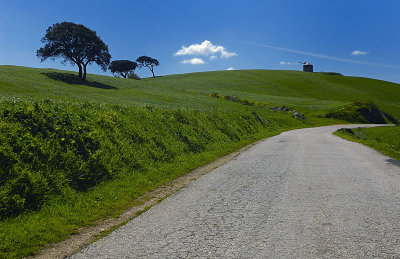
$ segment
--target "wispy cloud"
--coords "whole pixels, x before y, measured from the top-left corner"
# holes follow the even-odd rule
[[[237,54],[233,52],[229,52],[222,46],[212,44],[210,41],[206,40],[199,44],[193,44],[187,47],[186,46],[182,46],[182,48],[174,54],[175,56],[188,55],[198,55],[209,56],[211,55],[210,59],[214,59],[217,58],[216,54],[219,54],[221,58],[229,58],[235,56],[237,56]]]
[[[278,64],[283,65],[298,65],[298,63],[294,62],[288,62],[282,61]]]
[[[234,67],[230,67],[225,70],[234,70]]]
[[[367,52],[358,50],[354,50],[351,54],[352,55],[366,55],[369,53]]]
[[[180,63],[187,64],[194,64],[192,65],[199,64],[205,64],[205,63],[202,59],[198,58],[195,58],[191,59],[184,60]]]
[[[279,47],[268,45],[249,42],[246,42],[249,44],[255,46],[273,49],[289,52],[299,54],[321,58],[338,61],[349,63],[351,63],[367,65],[379,67],[383,67],[394,68],[398,69],[399,67],[391,65],[378,63],[367,62],[348,59],[331,56],[304,51],[287,48]]]

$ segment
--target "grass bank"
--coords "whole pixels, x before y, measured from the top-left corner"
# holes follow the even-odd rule
[[[0,209],[1,214],[0,229],[0,256],[5,257],[19,257],[33,254],[42,246],[48,243],[59,241],[72,234],[81,226],[90,224],[99,219],[117,215],[132,204],[133,199],[187,172],[259,139],[277,134],[285,130],[316,125],[315,122],[307,122],[295,119],[288,114],[276,113],[267,108],[253,107],[249,110],[241,112],[174,108],[170,109],[148,106],[123,106],[83,102],[57,102],[53,101],[33,102],[15,100],[11,99],[0,104],[0,143],[0,156],[4,162],[1,166]]]
[[[391,127],[384,127],[368,128],[346,129],[341,129],[334,134],[345,139],[363,144],[375,149],[384,154],[397,160],[400,160],[400,126],[395,126]]]

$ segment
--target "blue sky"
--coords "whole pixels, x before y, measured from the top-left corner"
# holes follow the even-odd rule
[[[279,69],[298,70],[302,67],[295,62],[308,61],[314,64],[315,71],[334,71],[345,75],[369,77],[400,83],[400,0],[291,0],[259,1],[245,0],[241,1],[209,0],[194,1],[182,0],[125,1],[121,0],[107,1],[82,1],[0,0],[0,64],[5,64],[35,67],[48,67],[75,71],[76,67],[60,64],[60,60],[40,62],[36,56],[36,50],[42,46],[40,40],[49,26],[57,22],[70,21],[84,25],[96,31],[103,41],[108,45],[113,60],[120,59],[135,60],[138,56],[147,55],[160,60],[160,66],[155,69],[157,75],[175,74],[191,72],[232,69]],[[105,74],[97,66],[90,66],[87,73]],[[142,69],[137,71],[140,76],[145,77],[151,76],[150,71]]]

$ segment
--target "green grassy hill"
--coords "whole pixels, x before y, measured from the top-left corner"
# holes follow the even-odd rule
[[[130,206],[135,198],[185,173],[257,140],[291,129],[341,123],[339,120],[324,118],[329,111],[337,109],[340,117],[352,116],[357,107],[339,108],[357,101],[372,102],[396,118],[400,118],[400,85],[377,80],[319,73],[306,73],[294,71],[247,70],[239,71],[222,71],[174,75],[136,80],[88,74],[88,81],[81,81],[75,72],[0,65],[0,241],[0,258],[17,257],[32,255],[46,244],[59,241],[74,233],[81,226],[93,224],[96,220],[116,215]],[[304,119],[295,119],[292,113],[271,111],[271,106],[286,106],[306,114]]]
[[[96,75],[88,75],[88,83],[83,83],[75,77],[76,73],[50,69],[39,69],[10,66],[0,66],[0,92],[3,97],[18,97],[24,99],[37,100],[50,99],[75,101],[80,100],[101,102],[122,105],[140,105],[147,104],[159,106],[203,108],[213,106],[223,108],[230,105],[228,103],[209,98],[210,94],[214,92],[224,96],[228,95],[272,105],[283,105],[290,106],[304,112],[320,113],[332,108],[341,106],[356,101],[372,101],[384,110],[400,119],[400,85],[378,80],[320,73],[307,73],[295,71],[252,70],[230,71],[221,71],[172,75],[155,78],[147,78],[139,81]]]

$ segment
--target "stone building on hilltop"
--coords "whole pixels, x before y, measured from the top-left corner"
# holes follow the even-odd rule
[[[303,71],[306,72],[313,72],[313,65],[311,63],[307,62],[303,63]]]

